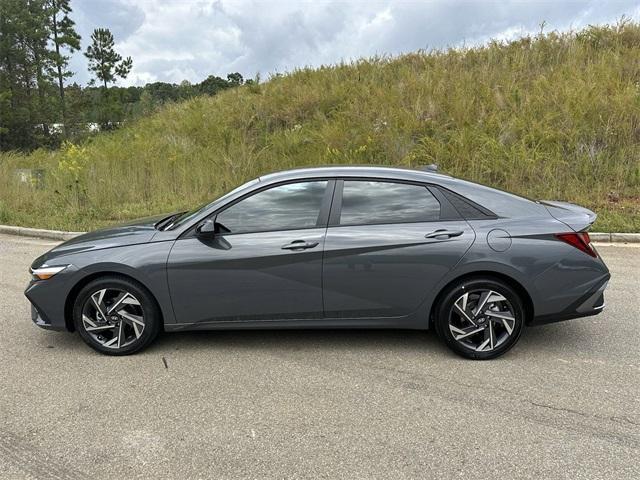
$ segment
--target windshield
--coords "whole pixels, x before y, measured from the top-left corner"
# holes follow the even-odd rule
[[[184,213],[172,221],[171,224],[166,227],[166,230],[174,229],[188,222],[192,219],[196,217],[210,206],[231,196],[242,190],[251,186],[259,182],[259,179],[253,179],[243,184],[211,202],[204,203],[193,210]]]

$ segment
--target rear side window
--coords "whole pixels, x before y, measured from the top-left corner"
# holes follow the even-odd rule
[[[233,233],[244,233],[266,231],[312,228],[317,225],[322,202],[328,182],[324,181],[310,181],[298,183],[285,184],[262,191],[242,200],[219,213],[216,220]]]
[[[399,183],[374,181],[344,180],[342,203],[339,225],[359,225],[397,223],[407,223],[437,221],[440,216],[440,204],[427,188],[423,186]]]

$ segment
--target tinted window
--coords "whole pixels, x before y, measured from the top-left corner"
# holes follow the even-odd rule
[[[438,220],[440,215],[440,205],[436,198],[423,186],[387,182],[365,181],[345,181],[344,183],[340,224],[347,225],[422,222]]]
[[[538,204],[531,200],[507,192],[473,183],[459,180],[451,187],[454,192],[463,196],[483,207],[488,209],[498,216],[503,217],[546,216],[548,213],[543,205]]]
[[[259,181],[258,179],[253,179],[234,189],[213,201],[214,202],[208,202],[191,211],[184,214],[170,224],[166,229],[174,229],[184,224],[193,218],[197,216],[214,203],[218,202],[230,196],[253,185]]]
[[[218,214],[217,221],[234,233],[310,228],[316,226],[323,198],[328,181],[314,181],[282,185],[257,193],[235,204]]]
[[[467,220],[474,219],[481,219],[494,218],[497,217],[485,208],[484,211],[470,203],[467,199],[445,189],[439,189],[446,197],[460,215]]]

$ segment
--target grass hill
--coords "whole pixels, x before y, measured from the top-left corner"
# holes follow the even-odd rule
[[[539,199],[568,200],[591,208],[600,214],[596,230],[640,231],[640,24],[622,22],[614,27],[591,27],[576,33],[550,33],[506,43],[494,42],[476,48],[408,54],[395,58],[376,58],[316,69],[302,69],[261,84],[240,87],[213,97],[203,97],[170,106],[114,132],[100,134],[81,145],[68,145],[55,152],[40,150],[30,154],[10,153],[0,155],[0,223],[66,229],[85,229],[148,214],[190,208],[262,173],[298,166],[357,163],[414,166],[436,162],[444,172]],[[33,185],[15,180],[17,168],[43,169],[44,180]]]

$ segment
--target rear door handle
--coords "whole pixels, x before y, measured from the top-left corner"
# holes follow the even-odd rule
[[[444,239],[461,236],[465,232],[461,231],[452,231],[444,229],[440,229],[433,232],[426,234],[424,238],[432,239],[430,238],[437,239]]]
[[[309,242],[302,240],[297,240],[287,244],[283,245],[280,249],[293,250],[301,250],[313,248],[317,246],[320,242]]]

